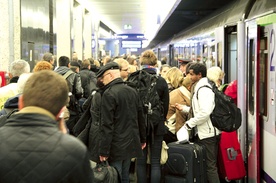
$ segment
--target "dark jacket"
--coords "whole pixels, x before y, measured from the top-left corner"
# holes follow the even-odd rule
[[[88,98],[91,93],[92,90],[95,89],[96,89],[96,82],[97,82],[95,73],[88,69],[82,69],[79,74],[80,74],[81,79],[81,83],[83,90],[83,96],[84,98]]]
[[[160,99],[162,101],[164,112],[163,118],[161,117],[160,116],[160,121],[158,125],[156,126],[155,127],[154,131],[155,135],[163,135],[166,133],[165,126],[166,117],[168,112],[169,104],[169,92],[167,83],[163,77],[158,76],[158,78],[156,82],[156,89]],[[142,69],[144,70],[151,74],[156,75],[156,73],[155,69],[147,68]]]
[[[100,133],[100,117],[101,103],[101,99],[102,91],[97,91],[94,95],[92,99],[90,111],[91,117],[91,124],[89,132],[88,143],[88,148],[87,146],[90,155],[90,159],[95,162],[99,162],[99,151]]]
[[[66,78],[66,79],[69,84],[69,89],[75,97],[75,98],[79,100],[82,97],[83,93],[83,88],[82,88],[80,75],[78,73],[74,73],[70,75]],[[62,75],[63,75],[69,70],[71,69],[65,66],[61,66],[59,67],[54,71],[56,72]]]
[[[30,113],[22,112],[12,115],[4,126],[0,128],[0,165],[0,182],[7,183],[21,182],[36,183],[54,182],[75,183],[93,182],[93,174],[91,169],[87,151],[85,146],[75,138],[67,134],[63,134],[58,130],[56,121],[48,115],[44,114],[42,108],[42,112]],[[33,108],[28,111],[34,111],[37,109]]]
[[[13,111],[13,110],[18,108],[18,102],[19,96],[22,94],[19,94],[15,96],[10,98],[5,102],[4,107],[1,111],[0,109],[0,116],[3,115],[4,115],[12,111]]]
[[[138,93],[132,88],[124,84],[123,80],[121,78],[117,78],[111,82],[106,86],[103,94],[101,100],[101,129],[100,146],[99,151],[101,156],[108,156],[110,161],[117,161],[129,159],[134,157],[138,157],[142,155],[141,143],[146,142],[146,125],[142,119],[138,118],[142,112],[142,108],[139,104]],[[139,135],[141,138],[140,140]]]

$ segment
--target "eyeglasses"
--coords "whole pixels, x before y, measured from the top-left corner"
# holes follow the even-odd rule
[[[101,80],[102,79],[109,74],[111,73],[106,73],[105,75],[101,76]]]

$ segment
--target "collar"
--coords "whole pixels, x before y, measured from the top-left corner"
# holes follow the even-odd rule
[[[18,112],[18,114],[23,113],[36,113],[45,115],[53,119],[54,120],[56,119],[54,115],[48,111],[42,108],[34,106],[27,106],[29,107],[25,107]]]

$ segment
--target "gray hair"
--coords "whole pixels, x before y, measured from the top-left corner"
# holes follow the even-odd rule
[[[13,76],[11,77],[19,76],[24,73],[30,73],[30,67],[29,63],[24,60],[15,60],[17,61],[13,61],[10,66],[10,74]]]
[[[48,52],[43,55],[43,60],[46,61],[51,62],[49,61],[53,60],[53,54]]]

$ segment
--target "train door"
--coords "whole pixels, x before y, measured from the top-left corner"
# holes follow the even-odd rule
[[[246,131],[246,145],[247,149],[246,150],[247,154],[246,158],[247,160],[248,182],[259,182],[260,168],[260,160],[259,162],[260,154],[259,148],[260,142],[259,144],[260,138],[260,127],[259,104],[259,96],[260,92],[259,91],[260,83],[258,82],[260,77],[260,61],[258,55],[260,48],[260,35],[259,37],[260,32],[259,28],[254,21],[252,22],[248,22],[247,31],[247,86],[246,90],[247,94],[246,93],[247,107],[247,115],[246,124],[247,122]]]
[[[276,173],[274,169],[276,162],[274,157],[276,153],[276,146],[274,145],[276,142],[275,114],[275,105],[274,101],[275,93],[275,70],[276,62],[275,55],[276,39],[275,32],[276,28],[276,24],[260,26],[260,62],[260,98],[260,120],[261,124],[260,143],[260,151],[261,157],[260,161],[261,165],[260,169],[261,175],[261,179],[267,182],[275,182],[276,178]]]
[[[248,73],[247,84],[247,98],[248,104],[247,109],[247,151],[248,173],[248,182],[258,182],[262,181],[269,182],[275,182],[276,178],[276,173],[274,169],[276,162],[275,156],[276,152],[276,135],[275,112],[275,76],[275,71],[276,61],[275,57],[276,41],[275,31],[276,29],[276,24],[271,24],[271,22],[263,22],[270,19],[266,17],[263,17],[248,23],[247,31],[248,31],[248,48],[247,69]]]
[[[229,83],[232,81],[237,79],[237,27],[236,25],[234,26],[229,26],[225,28],[225,53],[224,66],[224,70],[226,71],[225,75],[224,80],[225,83]]]

